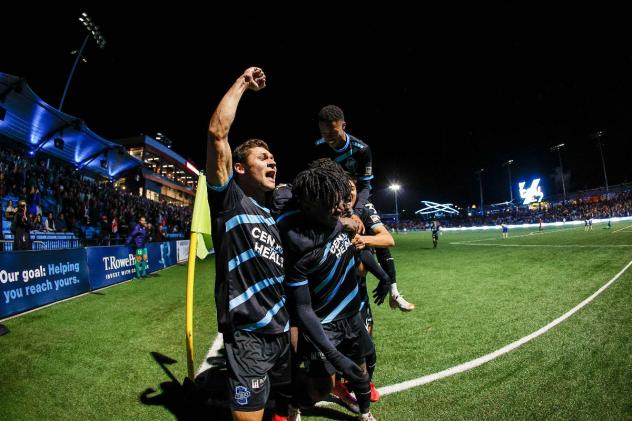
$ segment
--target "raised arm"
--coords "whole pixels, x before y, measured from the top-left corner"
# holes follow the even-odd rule
[[[234,83],[224,96],[212,116],[209,125],[209,131],[207,145],[207,162],[206,166],[207,174],[207,178],[210,184],[217,185],[225,185],[231,173],[232,161],[231,150],[228,140],[228,134],[231,126],[235,118],[237,107],[242,96],[247,89],[257,91],[264,88],[266,84],[266,78],[262,69],[256,67],[252,67],[247,69]]]

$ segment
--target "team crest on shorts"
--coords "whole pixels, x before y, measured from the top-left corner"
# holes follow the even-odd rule
[[[248,399],[251,395],[251,394],[247,387],[246,387],[239,385],[240,386],[236,386],[235,391],[234,398],[235,402],[239,405],[247,405],[248,403]]]

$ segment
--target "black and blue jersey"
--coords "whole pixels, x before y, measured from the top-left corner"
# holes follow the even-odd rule
[[[265,334],[278,334],[289,330],[289,315],[285,304],[286,298],[284,290],[283,249],[278,229],[268,209],[246,195],[231,176],[225,186],[209,186],[209,201],[211,205],[212,227],[212,235],[216,256],[216,273],[215,296],[219,331],[225,333],[240,330]]]
[[[292,288],[308,286],[312,307],[321,324],[325,324],[347,318],[359,312],[359,289],[355,271],[355,247],[339,222],[335,228],[329,229],[314,225],[299,210],[292,210],[280,215],[277,220],[284,247],[286,282],[286,287]]]
[[[315,143],[318,158],[330,158],[342,166],[342,167],[348,174],[357,179],[356,183],[358,198],[355,208],[359,208],[368,202],[370,191],[370,182],[373,178],[372,165],[372,157],[370,147],[365,143],[359,139],[349,134],[346,134],[346,141],[342,148],[336,150],[330,147],[323,138],[318,139]]]

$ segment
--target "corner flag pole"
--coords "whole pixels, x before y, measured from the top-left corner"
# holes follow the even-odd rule
[[[198,181],[192,219],[187,278],[186,293],[185,316],[185,335],[187,359],[188,377],[193,381],[195,376],[194,367],[193,334],[193,300],[196,256],[203,260],[209,253],[209,251],[212,247],[210,210],[205,175],[200,172]]]
[[[186,292],[186,314],[185,327],[186,347],[187,357],[188,377],[192,380],[194,380],[194,370],[193,333],[192,329],[193,325],[193,296],[195,272],[195,263],[197,243],[197,233],[191,232],[188,261],[188,266]]]

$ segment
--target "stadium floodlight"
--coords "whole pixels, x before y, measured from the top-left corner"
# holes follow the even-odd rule
[[[485,171],[486,170],[482,168],[480,169],[479,169],[474,172],[478,177],[479,181],[480,199],[480,208],[483,215],[484,215],[484,211],[483,204],[484,206],[483,197],[482,177],[482,175]]]
[[[503,167],[507,167],[508,172],[509,190],[510,194],[510,198],[509,202],[513,202],[513,191],[512,187],[511,170],[511,166],[514,162],[515,161],[511,159],[509,160],[508,160],[502,164]]]
[[[397,225],[399,222],[398,201],[398,191],[399,191],[401,187],[399,184],[395,183],[389,186],[390,190],[394,191],[395,203],[395,219]]]
[[[563,196],[563,200],[565,203],[566,199],[565,177],[564,174],[562,161],[561,154],[561,149],[566,146],[564,145],[566,144],[562,143],[551,147],[550,150],[552,152],[557,152],[559,160],[561,176],[562,180]]]
[[[605,134],[605,130],[598,130],[590,136],[597,141],[597,145],[600,151],[601,158],[604,175],[606,191],[607,194],[609,192],[609,188],[607,176],[605,160],[603,150],[603,146],[604,146],[602,138]]]
[[[80,60],[87,63],[87,61],[83,56],[83,52],[90,37],[92,37],[97,44],[102,50],[105,46],[105,39],[99,30],[98,26],[94,25],[87,13],[83,12],[79,18],[79,20],[84,26],[88,32],[86,35],[80,48],[76,54],[76,58],[70,72],[61,98],[59,108],[58,108],[61,112],[68,89],[77,65]]]

